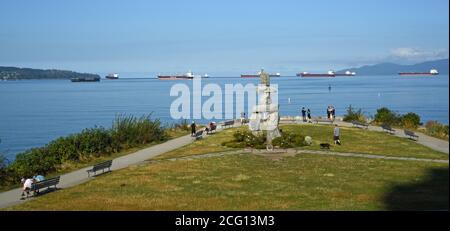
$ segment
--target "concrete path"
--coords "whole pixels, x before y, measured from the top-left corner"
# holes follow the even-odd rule
[[[193,142],[193,138],[189,135],[173,139],[161,144],[160,144],[141,150],[134,153],[119,157],[113,160],[111,170],[116,170],[128,167],[129,166],[149,159],[153,157],[181,147]],[[68,173],[61,176],[60,181],[57,188],[66,188],[74,186],[90,180],[95,178],[89,178],[86,171],[93,167],[91,166]],[[0,208],[2,208],[17,204],[22,203],[33,198],[29,198],[25,200],[20,200],[21,189],[14,189],[6,192],[0,193]]]

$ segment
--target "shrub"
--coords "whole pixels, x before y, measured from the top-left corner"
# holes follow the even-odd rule
[[[399,125],[400,121],[400,115],[392,111],[385,107],[382,108],[378,109],[377,108],[377,113],[376,113],[374,118],[374,122],[380,124],[395,125]]]
[[[355,110],[350,104],[348,108],[347,107],[347,112],[344,116],[343,120],[347,122],[355,121],[364,122],[364,123],[367,122],[367,119],[365,115],[363,114],[362,109]]]
[[[82,161],[94,157],[98,157],[120,151],[123,148],[127,148],[149,143],[165,140],[166,136],[165,128],[161,124],[160,120],[151,120],[149,115],[138,118],[131,116],[119,116],[115,120],[112,129],[106,129],[102,127],[96,127],[82,130],[80,133],[70,135],[66,137],[61,137],[49,143],[43,147],[31,149],[17,155],[15,160],[12,164],[5,167],[4,160],[0,158],[0,184],[5,185],[13,182],[17,182],[22,177],[30,177],[36,173],[45,174],[56,171],[59,166],[68,161]]]
[[[233,140],[227,142],[223,142],[222,145],[229,147],[236,148],[253,147],[251,148],[263,149],[265,148],[266,134],[266,132],[255,135],[250,131],[248,130],[239,130],[234,133],[233,134]]]
[[[8,179],[7,164],[7,160],[5,156],[1,153],[0,154],[0,182],[6,182]]]
[[[448,140],[449,138],[449,127],[448,125],[444,125],[436,121],[428,121],[425,126],[426,128],[426,133],[429,135],[439,138],[446,139]]]
[[[161,122],[158,120],[151,120],[150,115],[144,116],[137,118],[133,116],[123,116],[119,115],[115,120],[112,127],[112,138],[114,143],[119,144],[123,148],[129,148],[156,141],[161,141],[166,139],[164,128],[161,126]]]
[[[305,137],[301,135],[295,133],[287,132],[282,132],[280,137],[275,138],[272,142],[274,146],[278,146],[282,148],[290,148],[303,146],[307,145],[305,143]]]
[[[414,113],[410,112],[401,117],[401,125],[406,128],[416,129],[420,124],[420,116]]]
[[[239,148],[250,147],[258,149],[266,149],[266,132],[261,133],[254,135],[251,131],[247,130],[237,130],[233,135],[233,140],[221,144],[228,147]],[[278,146],[282,148],[289,148],[301,146],[304,146],[304,136],[295,133],[287,132],[283,132],[280,137],[274,138],[272,142],[273,146]]]

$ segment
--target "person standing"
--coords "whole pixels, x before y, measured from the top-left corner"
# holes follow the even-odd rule
[[[301,110],[303,122],[306,122],[306,111],[304,107],[302,107],[302,110]]]
[[[336,109],[334,109],[334,106],[331,106],[331,118],[333,121],[336,115]]]
[[[311,112],[309,108],[307,110],[307,114],[308,122],[311,123]]]
[[[192,121],[191,126],[191,132],[192,136],[195,136],[196,130],[196,126],[195,121]]]
[[[333,134],[334,142],[336,144],[341,145],[340,138],[340,129],[336,123]]]
[[[329,105],[327,108],[327,119],[330,119],[331,114],[331,110]]]

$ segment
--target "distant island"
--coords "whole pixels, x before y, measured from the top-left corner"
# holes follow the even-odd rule
[[[430,69],[434,68],[438,70],[440,74],[449,74],[449,59],[439,59],[441,60],[429,61],[415,64],[411,65],[403,65],[391,63],[383,63],[372,65],[368,65],[357,68],[353,68],[341,70],[336,73],[344,73],[345,71],[356,72],[357,75],[390,75],[397,74],[400,72],[426,72],[430,71]]]
[[[0,67],[0,80],[11,80],[34,79],[60,79],[83,78],[100,78],[100,76],[96,74],[83,73],[79,73],[71,71],[63,70],[56,70],[52,69],[48,70],[36,69],[28,68],[6,67]]]

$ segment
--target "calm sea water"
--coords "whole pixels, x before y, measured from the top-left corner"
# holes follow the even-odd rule
[[[162,81],[155,79],[130,79],[122,78],[118,80],[105,80],[95,83],[73,83],[67,80],[44,80],[0,81],[0,151],[12,160],[16,154],[29,148],[41,146],[58,137],[70,134],[95,125],[109,127],[117,114],[130,114],[139,116],[143,114],[153,113],[153,117],[169,123],[174,122],[171,118],[169,108],[172,102],[176,98],[169,95],[171,86],[176,83],[186,83],[192,87],[192,81]],[[337,115],[342,115],[350,104],[356,108],[360,108],[369,116],[375,114],[376,109],[385,106],[401,113],[414,112],[420,115],[423,122],[430,120],[436,120],[448,124],[449,100],[449,75],[440,75],[436,77],[367,76],[324,78],[310,78],[288,77],[272,78],[270,82],[279,84],[279,99],[281,115],[299,115],[299,109],[303,106],[310,108],[314,116],[326,116],[326,105],[335,105]],[[203,85],[209,83],[217,83],[223,85],[229,83],[258,83],[258,79],[224,78],[212,78],[202,80]],[[327,88],[331,85],[331,91]]]

